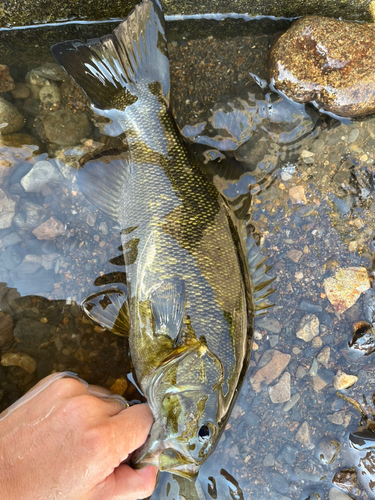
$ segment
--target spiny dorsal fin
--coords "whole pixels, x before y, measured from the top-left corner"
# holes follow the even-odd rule
[[[157,81],[161,84],[164,97],[169,93],[169,65],[165,39],[164,18],[158,0],[144,0],[131,13],[111,34],[98,39],[89,40],[86,44],[78,40],[68,41],[51,46],[51,51],[55,58],[82,89],[94,105],[100,109],[117,109],[122,110],[138,100],[137,86],[138,82],[145,81],[149,83]]]
[[[91,319],[96,323],[114,333],[121,336],[128,336],[130,329],[130,317],[128,308],[126,287],[122,285],[123,289],[115,288],[108,289],[92,295],[86,298],[82,303],[82,308],[90,319]]]

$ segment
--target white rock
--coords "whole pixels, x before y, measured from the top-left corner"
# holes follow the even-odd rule
[[[15,212],[16,203],[12,199],[8,197],[4,191],[0,189],[0,229],[7,228],[11,226]]]
[[[290,372],[285,372],[278,383],[273,386],[269,387],[269,393],[271,401],[275,404],[279,403],[283,403],[289,401],[291,397],[290,382]]]
[[[55,167],[48,161],[38,161],[33,167],[20,181],[26,192],[39,192],[43,185],[47,184],[54,185],[60,183],[63,179],[63,177],[59,170]]]
[[[319,321],[318,317],[313,314],[307,314],[302,318],[300,323],[299,328],[296,334],[297,337],[304,340],[305,342],[309,342],[313,337],[319,336]]]
[[[354,375],[350,375],[345,373],[340,370],[338,370],[334,378],[334,388],[337,390],[346,389],[350,387],[355,384],[358,379],[358,377]]]

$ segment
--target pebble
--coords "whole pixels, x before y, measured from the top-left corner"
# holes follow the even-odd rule
[[[285,403],[282,408],[283,412],[285,412],[285,413],[291,410],[297,403],[300,399],[300,394],[298,393],[296,393],[291,396],[290,400]]]
[[[311,439],[311,433],[309,424],[306,421],[302,423],[296,434],[295,439],[303,445],[309,448],[312,444]]]
[[[49,341],[51,336],[49,324],[43,324],[39,321],[38,321],[25,317],[17,320],[14,330],[14,335],[18,341],[22,343],[28,347],[33,347],[38,346],[43,343]]]
[[[268,475],[268,480],[269,478],[270,485],[273,489],[282,494],[286,494],[289,490],[289,483],[287,479],[280,473],[276,472],[272,472],[272,473]]]
[[[111,392],[115,394],[122,395],[123,395],[126,390],[128,386],[128,383],[126,379],[122,377],[119,377],[110,388]]]
[[[306,312],[313,313],[322,312],[322,307],[319,305],[315,303],[310,302],[305,300],[302,300],[299,305],[299,309]]]
[[[9,246],[11,246],[20,243],[22,240],[18,233],[14,232],[10,233],[1,239],[2,247],[2,248],[6,248]]]
[[[282,326],[278,320],[276,319],[270,318],[266,316],[266,317],[256,321],[256,327],[259,328],[263,328],[273,333],[277,334],[281,332]]]
[[[14,88],[11,92],[14,98],[17,99],[27,99],[30,95],[30,89],[27,85],[23,83],[17,82]]]
[[[351,492],[356,495],[360,495],[360,489],[358,484],[357,471],[353,468],[351,469],[344,469],[336,473],[333,478],[332,481],[333,484],[344,491]]]
[[[291,396],[290,383],[290,372],[285,372],[280,379],[278,383],[273,386],[269,387],[269,394],[271,401],[275,404],[279,403],[283,403],[290,400]]]
[[[40,240],[52,240],[56,238],[61,235],[64,235],[66,231],[64,225],[59,221],[53,217],[50,218],[31,232],[36,236],[36,238]]]
[[[3,311],[0,311],[0,347],[2,347],[13,339],[13,328],[14,326],[12,317],[7,313]]]
[[[318,355],[316,360],[326,368],[328,368],[328,365],[330,357],[330,347],[326,346],[325,346]]]
[[[249,379],[255,392],[261,392],[261,383],[264,382],[267,386],[280,375],[284,370],[290,361],[291,355],[282,353],[276,350],[272,353],[272,357],[268,363],[259,370],[254,376]]]
[[[339,410],[341,411],[337,411],[332,414],[327,415],[327,420],[336,425],[343,425],[344,423],[345,411],[343,410]]]
[[[320,392],[327,384],[319,375],[315,375],[317,376],[313,377],[313,388],[316,393]]]
[[[59,64],[47,62],[43,64],[44,65],[33,69],[34,74],[46,79],[54,81],[63,81],[67,79],[67,76],[65,72]]]
[[[352,500],[352,497],[349,496],[345,493],[341,491],[334,487],[332,487],[329,492],[329,500]]]
[[[360,129],[356,128],[352,130],[351,131],[349,135],[348,140],[350,143],[354,143],[357,139],[359,135],[359,130]]]
[[[40,87],[46,86],[50,85],[50,82],[48,78],[41,76],[37,69],[35,68],[31,70],[25,75],[25,82],[31,85],[34,85]]]
[[[290,197],[293,204],[302,204],[306,203],[306,199],[305,192],[303,186],[295,186],[289,189],[289,197]]]
[[[267,453],[264,458],[263,463],[264,466],[268,467],[272,467],[275,463],[275,458],[273,454],[271,453]]]
[[[311,377],[315,377],[317,375],[318,371],[318,363],[316,359],[317,358],[314,358],[311,365],[309,372],[309,373]]]
[[[315,16],[307,16],[299,19],[273,44],[270,54],[270,77],[276,89],[284,93],[293,100],[304,103],[311,102],[320,108],[338,115],[350,117],[367,115],[375,112],[375,33],[372,25],[350,22]]]
[[[61,96],[59,88],[55,85],[53,84],[48,86],[42,87],[39,93],[39,100],[46,106],[51,106],[60,102],[61,100]]]
[[[324,437],[318,444],[315,453],[316,457],[320,460],[322,464],[326,465],[334,463],[338,456],[341,450],[341,446],[339,442],[333,439],[328,437]]]
[[[10,103],[4,99],[0,98],[0,134],[11,134],[18,131],[22,129],[24,125],[24,118],[22,114]]]
[[[9,73],[9,69],[7,65],[0,64],[0,92],[6,92],[11,91],[14,87],[14,82],[12,78]]]
[[[26,371],[31,374],[34,373],[37,367],[37,363],[34,358],[24,353],[18,352],[14,353],[4,353],[1,358],[1,366],[18,366]]]
[[[48,161],[40,161],[35,163],[31,170],[22,178],[20,182],[26,192],[39,192],[44,185],[48,183],[53,186],[59,183],[63,180],[63,177],[59,170],[55,167]]]
[[[362,292],[364,292],[370,288],[370,284],[367,270],[363,267],[350,267],[348,268],[337,268],[335,275],[324,280],[324,289],[328,299],[337,312],[342,313],[355,304]]]
[[[340,370],[338,370],[334,378],[334,387],[337,391],[338,390],[346,389],[354,385],[358,379],[358,377],[354,375],[350,375],[345,373]]]
[[[63,146],[73,146],[80,143],[84,139],[91,135],[92,127],[85,112],[81,112],[73,113],[73,111],[64,109],[49,113],[43,118],[44,133],[46,137],[50,142]]]
[[[296,332],[296,336],[306,342],[308,342],[314,337],[319,335],[319,321],[318,317],[313,314],[307,314],[302,318],[300,322],[298,331]]]
[[[101,222],[99,226],[99,229],[104,236],[108,235],[108,227],[106,223],[107,222]]]
[[[291,250],[287,252],[286,256],[292,261],[296,263],[298,263],[303,254],[303,252],[299,250],[293,249],[291,249]]]
[[[30,230],[34,229],[39,226],[47,214],[47,210],[43,206],[27,201],[26,201],[20,204],[20,211],[15,215],[14,220],[15,225],[24,230]]]
[[[312,346],[315,348],[320,348],[322,346],[323,342],[321,337],[319,336],[312,338]]]
[[[302,366],[298,366],[296,374],[296,377],[299,379],[301,379],[305,377],[307,373],[307,370]]]
[[[7,228],[11,226],[15,214],[16,204],[12,199],[8,197],[6,193],[0,188],[0,229]]]

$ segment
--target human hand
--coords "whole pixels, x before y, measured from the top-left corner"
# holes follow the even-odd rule
[[[105,389],[90,386],[78,378],[62,378],[68,374],[54,374],[41,381],[28,393],[11,407],[0,415],[0,484],[1,498],[8,500],[116,500],[134,500],[148,497],[155,488],[157,468],[152,466],[136,470],[125,464],[120,464],[135,450],[145,442],[153,422],[153,417],[147,405],[137,405],[127,408],[121,397],[109,397]]]

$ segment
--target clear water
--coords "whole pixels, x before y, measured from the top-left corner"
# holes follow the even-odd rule
[[[171,71],[171,93],[173,113],[194,154],[204,160],[208,173],[226,198],[233,199],[250,189],[253,194],[252,222],[272,266],[276,290],[272,298],[275,305],[266,318],[257,319],[254,348],[250,369],[220,444],[200,472],[196,487],[163,473],[153,499],[305,499],[314,492],[328,499],[334,473],[359,463],[348,447],[348,434],[357,428],[360,417],[353,407],[336,396],[332,380],[338,369],[358,376],[358,382],[344,394],[360,402],[364,394],[370,402],[374,383],[373,360],[347,348],[354,322],[367,319],[374,300],[371,290],[361,295],[351,308],[339,315],[326,298],[323,283],[336,269],[363,266],[372,272],[375,212],[373,167],[375,155],[374,119],[340,122],[311,108],[287,103],[267,87],[267,52],[272,39],[288,27],[290,21],[265,18],[253,20],[236,19],[175,21],[167,23]],[[51,371],[72,370],[91,383],[112,387],[117,379],[129,377],[125,396],[130,400],[142,398],[131,381],[127,341],[93,326],[82,314],[79,305],[82,299],[105,283],[122,281],[120,238],[114,223],[85,199],[77,187],[75,176],[80,157],[104,146],[113,151],[120,143],[103,135],[82,94],[73,84],[57,82],[62,98],[60,105],[42,107],[37,100],[8,99],[27,116],[25,128],[18,134],[0,137],[0,165],[4,174],[0,187],[15,204],[11,226],[0,230],[0,309],[12,317],[15,329],[0,351],[29,354],[37,363],[32,374],[17,366],[0,366],[0,406],[4,409]],[[100,36],[113,29],[112,23],[96,25],[73,25],[0,32],[1,63],[8,65],[15,82],[24,82],[27,71],[53,61],[48,47],[59,40]],[[87,136],[62,147],[50,142],[43,132],[46,115],[64,109],[87,113],[90,123],[96,123]],[[33,192],[26,192],[20,182],[37,161],[47,161],[63,176]],[[279,378],[255,390],[254,378],[275,350],[291,358]],[[290,375],[290,391],[295,405],[287,411],[286,403],[272,403],[269,390],[287,371]],[[307,343],[295,336],[302,318],[312,312],[319,320],[319,336]],[[333,464],[323,464],[320,458],[322,438],[339,442],[342,450]],[[49,239],[38,239],[32,231],[51,217],[61,223],[59,234]],[[300,203],[292,203],[289,188],[301,187],[305,196]],[[317,359],[320,352],[328,346],[331,352],[325,366]],[[310,431],[305,441],[298,436],[302,425]],[[361,499],[374,498],[362,484]]]

